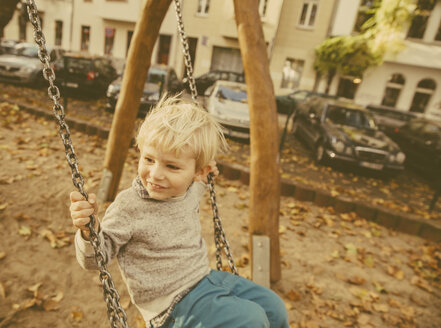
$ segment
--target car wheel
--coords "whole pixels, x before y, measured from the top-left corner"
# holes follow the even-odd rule
[[[325,164],[327,159],[325,148],[322,142],[319,142],[316,147],[315,150],[315,161],[320,164]]]

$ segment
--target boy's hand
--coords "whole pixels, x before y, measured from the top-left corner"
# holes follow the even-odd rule
[[[70,195],[71,204],[70,209],[72,221],[74,226],[81,230],[82,236],[87,240],[89,240],[89,228],[85,226],[90,222],[90,215],[98,213],[98,205],[96,199],[96,194],[89,194],[89,201],[86,201],[82,194],[77,191],[73,191]],[[99,226],[99,222],[97,216],[94,229],[98,231]]]
[[[212,173],[213,177],[214,178],[218,176],[219,175],[219,171],[217,167],[216,162],[213,160],[209,162],[208,165],[203,168],[203,172],[201,176],[198,179],[206,184],[208,184],[208,177],[207,177],[209,173]]]

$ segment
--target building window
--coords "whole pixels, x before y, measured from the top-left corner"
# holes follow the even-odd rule
[[[57,46],[61,46],[62,44],[62,38],[63,22],[59,20],[56,20],[55,23],[55,45]]]
[[[304,27],[309,27],[309,28],[314,26],[316,18],[318,6],[318,0],[304,0],[303,5],[301,10],[301,14],[299,20],[298,25]]]
[[[363,32],[363,26],[369,19],[373,17],[375,7],[377,6],[378,2],[379,1],[371,0],[362,0],[359,8],[357,18],[354,27],[354,32]]]
[[[282,72],[281,88],[289,89],[293,90],[299,87],[299,83],[301,78],[304,66],[304,62],[305,61],[291,58],[286,58]]]
[[[405,83],[405,80],[402,74],[392,74],[386,85],[386,87],[382,102],[382,105],[391,107],[395,107],[400,95],[402,89]]]
[[[159,37],[159,41],[157,57],[157,63],[159,64],[163,64],[168,65],[169,61],[170,50],[171,42],[171,36],[169,35],[160,35]]]
[[[349,99],[354,99],[355,97],[356,92],[360,83],[361,83],[361,79],[360,78],[348,77],[341,77],[339,81],[337,92],[337,96]]]
[[[265,18],[267,11],[268,0],[259,0],[259,8],[258,8],[260,16]]]
[[[198,3],[198,5],[197,14],[202,15],[208,15],[209,12],[210,0],[199,0]]]
[[[428,21],[432,10],[435,4],[435,1],[419,0],[415,12],[411,25],[408,31],[407,38],[422,39],[426,30]]]
[[[127,57],[129,49],[133,35],[133,31],[129,30],[127,33],[127,40],[126,55]]]
[[[105,37],[104,54],[107,55],[112,55],[113,48],[115,35],[115,30],[114,28],[106,27],[105,30]]]
[[[430,79],[422,79],[418,84],[409,110],[412,112],[424,113],[429,102],[436,88],[436,84],[434,80]]]
[[[437,41],[441,41],[441,22],[440,20],[440,26],[439,24],[437,35],[436,33],[435,40]]]
[[[90,32],[90,26],[81,26],[81,50],[83,51],[87,51],[89,50]]]

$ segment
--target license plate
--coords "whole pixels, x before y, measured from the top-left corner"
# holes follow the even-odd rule
[[[74,88],[78,88],[78,83],[67,82],[66,85],[68,87]]]
[[[367,168],[368,168],[376,170],[382,170],[384,166],[383,164],[372,163],[366,162],[360,162],[360,166]]]

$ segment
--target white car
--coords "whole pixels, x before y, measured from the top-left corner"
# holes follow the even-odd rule
[[[225,136],[243,139],[249,139],[250,135],[249,131],[250,127],[249,109],[246,88],[246,84],[236,82],[222,81],[217,81],[205,91],[204,105],[208,112],[214,116],[215,118],[222,126]]]
[[[42,73],[43,65],[39,59],[38,54],[38,48],[35,44],[25,43],[17,43],[9,54],[0,55],[0,81],[7,82],[11,82],[21,84],[26,84],[37,85],[41,84],[45,81]],[[50,62],[52,63],[56,60],[61,60],[64,52],[62,49],[48,47]]]

